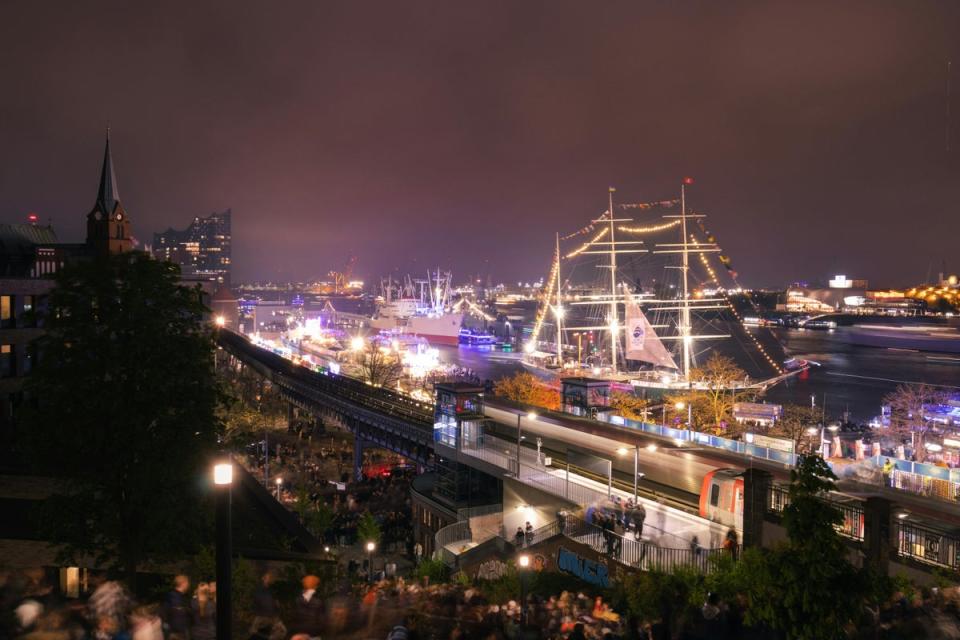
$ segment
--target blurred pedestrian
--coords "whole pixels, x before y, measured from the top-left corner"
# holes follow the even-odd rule
[[[312,636],[319,636],[323,628],[324,607],[321,597],[316,591],[320,583],[319,577],[313,575],[307,575],[302,580],[303,590],[295,602],[292,621],[290,626],[293,633],[303,633]]]
[[[265,625],[268,629],[267,638],[285,638],[287,630],[280,618],[280,610],[276,598],[271,589],[274,579],[272,572],[266,571],[261,577],[260,583],[253,594],[252,612],[254,616],[250,631],[251,634],[257,634]]]
[[[192,617],[191,634],[192,640],[215,640],[216,636],[216,582],[205,583],[198,583],[196,592],[191,602],[191,611]]]
[[[168,640],[190,640],[190,602],[188,594],[190,583],[189,578],[182,574],[174,577],[173,584],[174,588],[167,595],[164,601],[162,617]]]

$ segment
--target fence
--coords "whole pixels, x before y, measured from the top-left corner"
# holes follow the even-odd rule
[[[828,500],[823,501],[839,511],[843,521],[836,526],[837,531],[843,536],[856,541],[864,541],[864,508],[858,504]],[[770,485],[767,496],[767,512],[782,514],[785,508],[790,502],[789,492],[786,488],[779,485]]]
[[[451,566],[455,564],[457,554],[449,548],[449,545],[460,543],[467,543],[471,542],[470,522],[468,520],[457,522],[442,528],[436,532],[434,549],[435,556],[442,560],[447,564]]]
[[[702,573],[709,573],[715,565],[717,560],[725,554],[729,554],[736,559],[739,554],[739,546],[733,551],[722,549],[709,549],[692,545],[687,548],[668,548],[659,546],[650,542],[626,537],[571,516],[567,516],[560,527],[564,536],[588,546],[600,553],[609,556],[625,565],[644,570],[663,570],[667,571],[679,568],[687,568]]]
[[[960,546],[960,538],[956,535],[921,525],[905,522],[901,520],[894,523],[894,533],[899,555],[926,564],[955,571],[960,570],[960,562],[958,558],[958,546]]]

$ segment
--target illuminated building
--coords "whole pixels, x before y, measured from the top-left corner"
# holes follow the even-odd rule
[[[192,223],[184,230],[169,229],[164,232],[154,234],[152,253],[155,258],[178,264],[185,279],[210,280],[222,283],[229,283],[231,268],[231,209],[218,213],[213,213],[206,217],[195,217]]]

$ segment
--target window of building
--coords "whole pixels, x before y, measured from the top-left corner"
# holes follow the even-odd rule
[[[720,486],[716,484],[711,486],[711,491],[710,502],[711,506],[718,506],[719,502]]]
[[[9,328],[13,326],[13,296],[8,295],[0,296],[0,327]]]
[[[0,378],[7,378],[16,376],[16,371],[13,345],[8,344],[0,345]]]

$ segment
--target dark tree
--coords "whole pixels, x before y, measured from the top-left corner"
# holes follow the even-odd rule
[[[791,474],[790,503],[784,510],[783,521],[788,540],[772,549],[745,554],[742,571],[749,603],[747,614],[748,621],[765,625],[781,633],[789,640],[837,640],[847,637],[847,628],[858,615],[870,594],[866,572],[851,565],[848,550],[836,527],[842,523],[842,512],[825,500],[834,488],[836,477],[823,459],[817,456],[802,456]]]
[[[58,274],[45,317],[46,334],[38,342],[39,361],[28,381],[27,392],[34,401],[25,421],[25,439],[34,467],[64,480],[57,494],[45,503],[41,521],[47,535],[59,545],[63,559],[90,553],[123,572],[131,583],[142,560],[170,557],[192,549],[203,531],[206,510],[201,508],[203,479],[218,433],[217,407],[222,395],[214,370],[214,334],[201,317],[205,310],[198,290],[180,285],[178,268],[135,251],[67,267]]]

